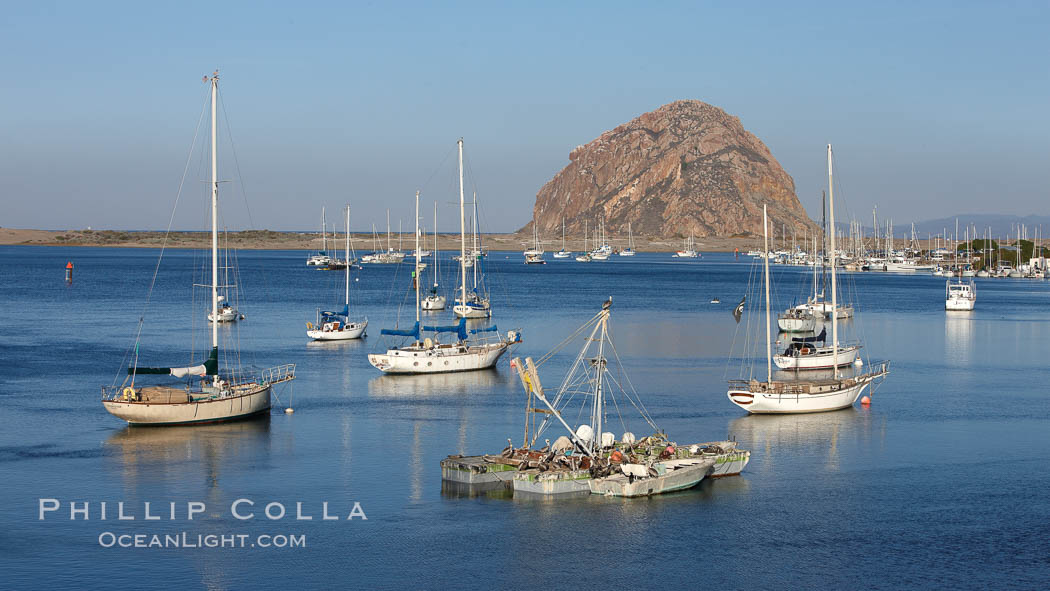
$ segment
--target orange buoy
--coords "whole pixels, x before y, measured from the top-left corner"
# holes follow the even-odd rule
[[[863,396],[861,399],[861,404],[865,406],[869,406],[871,402],[871,399],[867,396]]]
[[[73,262],[69,261],[66,266],[66,281],[71,283],[72,281],[73,271],[74,267]]]

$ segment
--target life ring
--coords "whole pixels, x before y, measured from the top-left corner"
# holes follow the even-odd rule
[[[307,325],[308,330],[313,330],[313,326],[311,322],[306,322],[306,327]]]
[[[809,354],[811,351],[809,347],[802,347],[800,350],[800,354],[805,355]]]
[[[136,394],[132,387],[125,387],[123,391],[124,400],[129,401],[134,400]]]

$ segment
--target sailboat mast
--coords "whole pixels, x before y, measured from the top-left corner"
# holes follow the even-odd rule
[[[833,184],[832,145],[828,143],[828,195],[830,223],[832,230],[830,237],[831,261],[832,314],[833,358],[833,375],[838,378],[838,337],[837,318],[838,314],[837,305],[836,255],[836,247],[834,227],[835,223],[834,209]]]
[[[435,200],[434,205],[434,231],[433,235],[434,239],[433,246],[433,250],[432,254],[434,267],[433,275],[434,279],[434,286],[437,287],[439,278],[440,277],[438,263],[438,249],[437,226],[437,203]]]
[[[212,228],[212,280],[211,285],[212,307],[212,347],[214,352],[218,346],[218,293],[217,289],[218,283],[218,260],[217,213],[218,188],[217,167],[217,123],[216,112],[218,75],[216,71],[211,78],[211,174],[212,194],[211,198]],[[217,386],[219,378],[216,372],[212,382]]]
[[[595,419],[594,423],[595,427],[595,432],[592,437],[592,449],[599,451],[601,447],[601,435],[603,427],[603,379],[605,366],[604,351],[604,344],[607,334],[607,326],[608,310],[603,310],[603,314],[601,320],[601,334],[598,347],[597,369],[595,399],[594,403]]]
[[[345,302],[348,312],[349,296],[349,285],[351,258],[350,257],[350,205],[348,203],[346,209],[346,225],[345,248]]]
[[[416,321],[420,322],[420,291],[419,287],[421,279],[419,269],[420,248],[419,244],[419,192],[417,190],[415,198],[415,251],[414,253],[415,261],[413,277],[415,288],[415,305]]]
[[[474,190],[473,195],[472,237],[472,256],[476,257],[473,267],[473,288],[477,290],[478,284],[478,266],[480,259],[480,254],[478,248],[478,214],[476,196],[476,192]]]
[[[764,258],[764,275],[766,326],[767,376],[767,383],[772,383],[772,347],[770,321],[770,307],[769,254],[769,241],[768,232],[767,209],[765,203],[763,206],[763,224],[764,246],[766,255]]]
[[[325,208],[323,205],[322,210],[322,250],[327,256],[326,226]]]
[[[467,306],[466,285],[466,262],[465,219],[465,204],[463,182],[463,141],[461,137],[458,141],[459,184],[461,223],[461,258],[460,256],[462,298],[461,303],[463,306]]]

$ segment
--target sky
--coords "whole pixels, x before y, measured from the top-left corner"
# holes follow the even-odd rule
[[[820,191],[826,185],[825,145],[835,146],[836,206],[867,220],[873,206],[897,224],[970,212],[1050,214],[1047,173],[1050,162],[1050,2],[436,2],[282,2],[7,2],[0,18],[0,52],[5,79],[0,101],[0,226],[51,229],[165,229],[177,198],[175,229],[202,228],[205,190],[198,123],[208,94],[201,77],[219,68],[221,97],[219,161],[224,225],[231,229],[318,230],[322,205],[332,212],[350,202],[354,229],[385,228],[387,212],[410,227],[414,193],[419,189],[427,226],[436,202],[442,231],[458,226],[455,142],[464,137],[469,191],[477,191],[484,231],[514,231],[530,220],[537,190],[567,164],[570,150],[623,123],[677,99],[699,99],[726,110],[766,144],[795,182],[797,194],[813,218],[819,219]]]

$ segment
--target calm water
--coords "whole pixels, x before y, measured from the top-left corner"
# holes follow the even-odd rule
[[[679,442],[735,437],[754,454],[742,477],[703,482],[696,490],[641,501],[587,498],[564,502],[523,501],[496,495],[468,498],[442,493],[439,462],[446,454],[494,452],[522,436],[524,399],[505,357],[496,371],[426,377],[381,377],[364,356],[384,346],[378,329],[392,325],[409,284],[408,270],[376,265],[355,273],[353,301],[371,323],[365,341],[312,345],[303,334],[318,307],[341,303],[341,275],[306,268],[301,252],[245,252],[240,255],[241,310],[248,318],[223,336],[240,343],[244,363],[298,363],[298,379],[274,406],[296,408],[260,421],[192,428],[130,429],[101,409],[98,386],[112,383],[131,342],[157,258],[155,250],[0,247],[0,406],[5,423],[0,435],[0,570],[4,587],[137,587],[157,582],[214,588],[314,586],[405,587],[556,587],[575,580],[590,588],[971,588],[1042,587],[1050,576],[1050,395],[1050,283],[1018,280],[978,280],[978,311],[949,316],[942,310],[944,281],[929,276],[854,275],[860,315],[848,329],[863,337],[870,357],[892,359],[892,373],[868,407],[816,415],[748,417],[725,398],[725,379],[739,377],[740,363],[726,361],[730,349],[744,350],[750,314],[737,326],[729,312],[746,290],[753,265],[722,254],[687,263],[652,254],[586,265],[554,259],[541,268],[522,266],[520,253],[493,253],[489,279],[500,329],[522,328],[525,340],[516,354],[539,357],[614,296],[613,334],[627,370],[657,423]],[[142,333],[143,364],[181,363],[204,345],[203,303],[190,292],[200,255],[184,251],[167,253]],[[306,548],[159,549],[100,547],[100,533],[306,534]],[[776,268],[776,302],[783,307],[807,290],[804,269]],[[358,501],[368,520],[321,521],[323,501],[344,518]],[[230,503],[239,498],[254,500],[256,519],[240,521],[230,516]],[[548,388],[558,381],[574,351],[543,366]],[[69,501],[90,501],[90,521],[69,520]],[[261,516],[264,504],[281,501],[291,514],[273,522]],[[38,498],[59,498],[62,509],[37,520]],[[123,500],[137,521],[113,520],[115,502]],[[142,521],[145,501],[161,507],[162,521]],[[206,513],[186,521],[186,501],[205,502]],[[76,263],[74,284],[62,281],[67,259]],[[110,502],[110,520],[97,520],[100,501]],[[296,501],[313,521],[294,519]],[[170,501],[179,503],[175,521],[166,518]]]

